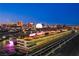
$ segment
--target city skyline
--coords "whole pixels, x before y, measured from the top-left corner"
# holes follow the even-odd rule
[[[64,3],[60,4],[54,4],[56,3],[52,4],[54,3],[48,4],[39,4],[41,3],[35,4],[37,3],[33,4],[28,3],[26,4],[21,4],[23,3],[19,4],[21,3],[17,4],[10,4],[6,3],[8,4],[0,4],[0,23],[6,23],[13,22],[14,23],[18,21],[23,21],[23,23],[32,22],[41,23],[56,24],[66,24],[75,25],[79,25],[79,15],[78,17],[79,13],[79,4],[72,4],[74,3],[70,4],[62,4]]]

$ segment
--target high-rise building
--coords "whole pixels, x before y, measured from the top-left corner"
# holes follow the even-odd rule
[[[18,26],[22,27],[23,26],[23,22],[22,21],[18,21],[17,23],[17,27]]]
[[[33,23],[29,22],[27,25],[28,28],[32,28],[33,27]]]

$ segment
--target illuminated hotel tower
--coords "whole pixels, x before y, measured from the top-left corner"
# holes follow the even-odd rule
[[[18,21],[17,23],[17,27],[18,26],[22,27],[23,26],[23,22],[22,21]]]

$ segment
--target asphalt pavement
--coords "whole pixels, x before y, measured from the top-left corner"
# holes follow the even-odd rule
[[[70,41],[66,44],[61,47],[61,48],[56,51],[55,50],[55,54],[51,54],[51,56],[79,56],[79,34],[78,36]]]

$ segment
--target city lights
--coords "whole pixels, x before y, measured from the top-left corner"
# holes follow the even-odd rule
[[[69,55],[67,56],[74,55],[79,55],[79,24],[79,4],[53,4],[51,3],[52,4],[45,3],[47,4],[40,4],[42,3],[36,4],[38,3],[34,4],[28,4],[30,3],[26,4],[27,3],[21,4],[16,4],[18,3],[14,4],[13,3],[11,4],[0,4],[0,55],[5,56],[5,55],[8,56],[61,56],[65,55],[65,56]]]

